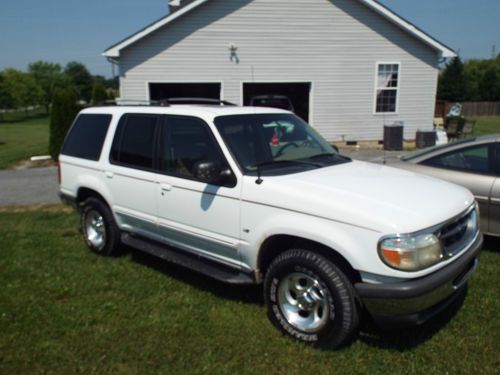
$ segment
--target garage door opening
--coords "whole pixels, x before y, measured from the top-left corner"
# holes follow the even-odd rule
[[[221,83],[149,83],[150,100],[160,100],[172,98],[197,98],[220,99],[221,95]]]
[[[243,105],[250,105],[252,97],[264,95],[282,95],[288,97],[292,103],[297,115],[306,121],[309,121],[309,100],[311,87],[311,83],[308,82],[304,83],[243,83]]]

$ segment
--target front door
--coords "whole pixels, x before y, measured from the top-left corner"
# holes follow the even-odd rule
[[[160,161],[160,174],[158,178],[159,213],[158,217],[160,229],[166,241],[185,250],[239,267],[241,266],[239,254],[240,206],[239,194],[240,188],[236,178],[231,186],[220,186],[204,183],[194,176],[193,170],[196,163],[202,161],[219,161],[224,167],[228,165],[208,125],[198,118],[178,116],[168,116],[161,132]]]

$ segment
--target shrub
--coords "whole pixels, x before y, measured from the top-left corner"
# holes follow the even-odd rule
[[[100,83],[96,83],[93,85],[92,94],[92,105],[97,105],[101,103],[107,101],[108,97],[105,87]]]
[[[75,89],[71,88],[66,88],[64,89],[59,89],[55,91],[53,98],[50,122],[50,130],[49,153],[53,160],[57,161],[65,136],[79,111],[78,103],[78,96]]]

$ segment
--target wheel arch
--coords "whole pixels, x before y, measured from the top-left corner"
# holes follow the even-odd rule
[[[80,210],[80,208],[87,198],[93,197],[96,198],[100,200],[110,208],[110,206],[108,202],[105,197],[94,189],[86,187],[80,187],[77,192],[76,201],[77,206]]]
[[[319,242],[302,237],[284,234],[277,234],[269,237],[263,242],[259,250],[257,262],[258,268],[261,275],[265,275],[273,260],[282,253],[293,248],[298,248],[315,252],[323,256],[332,262],[342,270],[352,283],[361,281],[360,275],[340,253],[334,249]]]

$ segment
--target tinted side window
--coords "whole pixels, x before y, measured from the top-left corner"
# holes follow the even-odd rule
[[[133,167],[140,169],[153,169],[154,150],[156,130],[159,119],[159,115],[128,114],[123,116],[117,128],[111,151],[110,159],[112,163]]]
[[[163,131],[162,144],[161,170],[166,173],[184,176],[190,178],[194,178],[193,168],[197,162],[204,161],[218,161],[225,165],[225,161],[220,152],[209,130],[204,122],[193,118],[173,117],[169,117],[166,124],[167,131]]]
[[[459,170],[463,171],[487,174],[492,172],[490,165],[490,154],[488,145],[481,145],[483,146],[473,147],[452,152],[438,156],[423,162],[423,164],[436,167]]]
[[[70,131],[61,150],[61,154],[95,161],[99,160],[102,148],[112,116],[105,114],[80,114],[77,118]]]
[[[495,146],[495,152],[496,156],[494,164],[495,164],[496,173],[499,177],[500,175],[500,145],[498,142]]]

